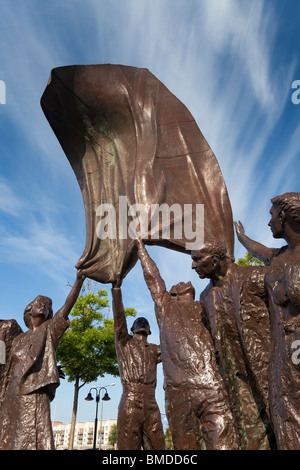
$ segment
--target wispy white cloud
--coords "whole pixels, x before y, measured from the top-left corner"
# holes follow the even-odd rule
[[[294,186],[299,184],[299,180],[298,173],[293,170],[298,165],[300,154],[300,148],[299,144],[300,140],[300,124],[292,133],[286,144],[284,149],[280,148],[281,156],[276,155],[276,164],[271,169],[269,182],[268,180],[268,185],[265,189],[269,195],[273,191],[274,195],[277,195],[277,192],[289,192]]]
[[[16,190],[13,190],[6,180],[2,177],[0,177],[0,211],[14,216],[18,215],[24,206],[23,200],[19,197]]]
[[[0,213],[1,219],[0,241],[1,263],[6,263],[10,265],[25,265],[36,271],[61,283],[65,283],[68,275],[81,254],[82,244],[77,235],[73,235],[64,227],[60,227],[58,212],[66,212],[66,208],[58,202],[54,202],[42,192],[32,188],[21,198],[20,189],[1,176],[0,181]]]
[[[82,253],[78,253],[78,241],[61,232],[58,231],[50,225],[36,222],[31,222],[22,233],[16,233],[12,232],[8,233],[1,232],[0,237],[1,262],[11,263],[17,266],[21,264],[40,273],[57,281],[62,284],[65,284],[68,275]]]
[[[227,0],[223,2],[204,0],[202,4],[205,16],[204,25],[206,37],[210,39],[209,47],[213,57],[217,58],[226,53],[234,57],[232,74],[237,68],[242,79],[239,83],[232,83],[239,88],[241,83],[246,81],[250,83],[253,96],[261,107],[269,110],[277,99],[276,90],[273,90],[271,78],[272,70],[270,62],[272,44],[278,23],[277,18],[271,8],[266,8],[266,2],[238,2],[234,0]]]
[[[62,65],[68,65],[68,49],[62,40],[64,33],[63,20],[66,16],[65,5],[59,2],[47,3],[42,3],[31,0],[25,3],[17,0],[13,9],[11,2],[4,0],[1,5],[1,16],[0,20],[1,38],[4,43],[0,53],[0,69],[5,80],[7,93],[7,101],[5,112],[11,119],[19,133],[23,133],[24,148],[32,148],[32,152],[38,155],[41,162],[47,165],[48,171],[54,169],[58,172],[64,172],[68,176],[61,148],[42,111],[40,104],[40,99],[45,88],[52,68]],[[70,24],[74,18],[80,21],[75,10],[71,11]],[[74,37],[79,28],[78,24],[74,28]]]
[[[217,156],[228,188],[235,216],[246,215],[254,201],[258,196],[256,182],[258,164],[263,168],[270,155],[265,155],[265,150],[280,118],[289,97],[291,80],[295,69],[295,62],[292,57],[290,62],[280,61],[275,70],[272,62],[278,25],[278,19],[271,5],[264,2],[249,3],[229,0],[225,2],[201,1],[203,20],[201,24],[205,28],[199,32],[199,42],[206,45],[203,53],[200,49],[198,66],[205,70],[200,76],[198,99],[191,100],[190,110],[198,107],[194,113],[200,127]],[[270,174],[268,184],[273,184]],[[194,87],[191,92],[196,96]]]
[[[50,27],[46,29],[38,20],[39,7],[35,13],[34,2],[30,2],[32,8],[22,8],[23,21],[21,27],[9,2],[4,2],[3,10],[10,36],[14,35],[14,40],[10,45],[10,54],[3,57],[5,69],[11,72],[8,87],[14,90],[11,109],[17,122],[41,153],[41,159],[48,159],[48,165],[66,172],[60,147],[39,106],[39,100],[52,67],[70,63],[71,55],[62,39],[69,39],[63,32],[64,20],[51,23],[54,7],[58,14],[68,10],[68,26],[73,28],[74,43],[80,52],[81,62],[100,62],[109,56],[111,60],[121,63],[148,67],[188,106],[218,158],[235,208],[243,210],[247,205],[247,201],[251,196],[251,185],[256,164],[261,157],[268,138],[281,114],[289,89],[286,85],[291,80],[293,68],[292,64],[274,71],[271,60],[278,22],[274,9],[268,2],[248,2],[228,0],[203,0],[199,2],[167,1],[134,1],[130,0],[105,2],[92,0],[85,3],[84,15],[81,2],[75,2],[74,9],[67,9],[56,2],[44,9],[43,14],[48,14]],[[86,28],[88,19],[91,23],[89,42],[80,41],[81,30]],[[15,72],[18,67],[22,72],[22,86],[20,86],[20,75]],[[238,177],[241,181],[242,191],[236,183]],[[14,57],[13,67],[9,59],[10,55]],[[102,46],[105,34],[106,47]],[[257,122],[262,126],[257,130]]]
[[[128,26],[117,42],[115,27],[119,21],[112,22],[109,31],[114,38],[116,47],[112,57],[122,63],[147,67],[189,108],[218,158],[229,192],[234,211],[237,215],[246,213],[256,196],[255,182],[258,162],[263,166],[266,160],[265,149],[289,98],[291,80],[295,69],[294,56],[278,60],[274,69],[274,51],[279,25],[278,13],[271,3],[266,1],[250,2],[231,0],[206,0],[186,2],[176,0],[163,2],[154,0],[150,2],[125,1],[120,8],[120,16]],[[104,23],[101,5],[92,1],[99,32]],[[118,18],[117,2],[112,2],[110,12]]]
[[[73,28],[74,41],[80,53],[81,63],[102,62],[108,55],[113,62],[147,67],[171,89],[189,108],[219,160],[229,192],[235,215],[241,217],[248,214],[249,206],[257,196],[254,182],[257,163],[264,160],[264,150],[285,105],[294,68],[293,61],[275,71],[272,66],[272,56],[278,25],[278,19],[272,6],[266,1],[256,2],[205,0],[198,2],[171,1],[143,1],[105,2],[93,0],[86,2],[85,15],[79,15],[83,7],[78,1],[75,9],[68,9],[68,26]],[[16,125],[23,130],[27,138],[54,171],[62,171],[72,179],[72,171],[67,172],[61,149],[40,108],[39,101],[52,66],[69,64],[72,56],[62,40],[64,20],[58,21],[49,28],[38,21],[41,10],[33,8],[38,3],[30,2],[32,8],[22,8],[23,23],[20,24],[9,2],[3,2],[3,13],[6,19],[6,38],[14,37],[14,42],[6,42],[10,53],[3,56],[5,70],[9,75],[8,88],[14,91],[8,110],[14,117]],[[16,214],[23,199],[2,183],[3,193],[1,209]],[[270,175],[263,189],[274,184],[288,165],[288,157]],[[92,18],[95,29],[90,35],[89,41],[80,43],[81,31]],[[56,3],[42,11],[53,18],[53,8],[58,8],[57,14],[65,8]],[[297,146],[296,131],[288,152],[291,162]],[[49,215],[57,201],[44,205],[43,216]],[[162,264],[166,278],[173,282],[172,267],[168,273],[168,264]],[[29,236],[37,250],[41,250],[33,239]],[[102,46],[105,34],[106,47]],[[180,255],[174,254],[177,258],[181,264]],[[14,62],[8,59],[13,56]]]

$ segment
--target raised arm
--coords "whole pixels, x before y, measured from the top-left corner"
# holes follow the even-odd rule
[[[76,280],[70,292],[67,297],[64,305],[57,311],[56,315],[62,316],[63,318],[67,319],[71,310],[73,307],[78,297],[84,281],[85,277],[80,270],[78,270]]]
[[[142,240],[140,239],[136,239],[135,242],[138,252],[138,256],[140,260],[145,280],[155,304],[159,308],[161,308],[163,303],[164,297],[167,293],[165,283],[161,276],[159,271],[154,261],[152,260],[147,251]]]
[[[112,289],[113,310],[116,344],[119,342],[126,342],[128,338],[128,332],[125,311],[123,304],[121,288],[118,284],[114,283]]]
[[[277,249],[269,248],[252,239],[245,235],[243,224],[239,221],[238,223],[234,222],[235,227],[236,231],[237,237],[240,242],[251,254],[253,256],[261,261],[265,264],[270,264],[270,262],[276,250]]]

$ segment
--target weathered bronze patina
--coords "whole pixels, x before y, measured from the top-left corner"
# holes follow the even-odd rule
[[[224,181],[216,158],[187,108],[148,70],[120,65],[97,65],[60,67],[52,70],[49,82],[41,99],[42,108],[74,171],[82,192],[86,217],[86,247],[77,265],[88,278],[118,286],[140,257],[146,281],[154,301],[161,338],[162,359],[165,377],[166,409],[175,449],[199,449],[201,440],[207,449],[300,449],[300,384],[298,356],[294,354],[299,342],[300,274],[300,193],[287,193],[272,200],[270,227],[275,238],[285,238],[287,245],[274,251],[246,237],[241,223],[236,224],[237,237],[249,251],[264,262],[266,266],[240,267],[234,263],[234,236],[231,206]],[[151,390],[149,398],[155,417],[157,412],[154,394],[159,346],[149,345],[148,350],[143,335],[135,334],[132,340],[128,334],[123,309],[120,289],[113,288],[117,348],[124,391],[120,405],[119,421],[126,432],[120,434],[119,444],[122,449],[140,448],[141,444],[141,420],[135,405],[141,399],[140,390]],[[193,265],[200,277],[211,281],[196,303],[191,284],[180,283],[168,292],[155,264],[148,255],[143,243],[159,245],[193,255]],[[188,205],[196,242],[200,230],[197,224],[197,206],[204,204],[204,238],[197,248],[188,248],[191,238],[184,230],[186,211]],[[161,208],[165,204],[169,209],[179,205],[179,215],[171,210],[166,225],[158,217],[154,224],[151,209],[155,205]],[[145,375],[139,373],[146,351],[152,352],[146,362],[150,368]],[[160,439],[153,438],[152,447],[163,448]],[[128,431],[128,422],[139,437],[135,439]],[[150,435],[156,425],[148,420]],[[139,344],[133,352],[128,346]],[[142,208],[146,210],[146,217],[141,216]],[[178,234],[178,223],[183,230]]]
[[[121,380],[123,388],[123,392],[119,406],[117,425],[118,435],[118,450],[139,450],[145,446],[145,439],[152,450],[165,450],[165,443],[160,412],[156,401],[155,394],[157,375],[157,364],[161,362],[161,356],[160,347],[147,341],[148,337],[151,333],[148,321],[141,316],[135,320],[131,329],[133,336],[128,331],[122,297],[121,288],[114,286],[112,290],[116,348]]]
[[[234,235],[231,208],[225,184],[216,158],[189,111],[153,74],[146,69],[119,65],[98,65],[58,67],[52,70],[49,82],[41,99],[42,108],[74,171],[81,189],[85,206],[87,235],[86,246],[78,265],[88,277],[103,283],[113,282],[125,276],[137,260],[134,244],[127,231],[134,217],[127,212],[139,203],[150,210],[152,204],[180,205],[183,214],[185,204],[192,204],[192,219],[196,222],[196,204],[204,204],[205,238],[218,238],[226,243],[229,252],[233,255]],[[175,220],[171,213],[171,236],[160,234],[158,239],[152,240],[150,230],[159,231],[159,224],[153,227],[148,218],[146,222],[146,233],[142,234],[144,241],[183,251],[189,241],[184,233],[176,238],[172,234],[173,225],[179,222],[183,229],[183,220]],[[110,211],[107,230],[111,230],[106,239],[100,239],[97,233],[97,226],[100,220],[99,206],[104,210],[104,203],[109,211],[112,205],[116,209],[115,225]],[[120,201],[119,196],[125,198],[125,208]]]
[[[238,238],[249,251],[260,259],[267,265],[265,269],[265,284],[269,300],[270,326],[270,363],[268,379],[269,383],[270,413],[278,447],[281,450],[300,450],[300,362],[299,357],[296,353],[299,348],[300,332],[300,323],[299,319],[300,305],[300,193],[286,193],[272,199],[271,216],[269,225],[275,239],[284,239],[287,244],[279,249],[269,248],[251,239],[245,235],[242,224],[236,224]]]
[[[261,267],[241,267],[235,264],[232,259],[227,253],[226,246],[217,240],[206,243],[198,250],[192,252],[192,268],[196,270],[200,278],[207,278],[211,281],[201,294],[200,299],[206,321],[213,339],[218,362],[223,373],[226,386],[229,396],[238,436],[239,448],[246,450],[268,449],[274,447],[274,440],[268,413],[267,377],[269,360],[269,317],[264,290],[264,274]]]
[[[191,283],[180,283],[168,291],[156,265],[147,252],[141,240],[137,240],[138,254],[143,270],[145,279],[155,304],[155,311],[160,333],[162,360],[165,380],[164,384],[166,401],[166,412],[175,450],[200,450],[202,441],[207,450],[237,449],[238,444],[235,427],[223,381],[216,361],[212,339],[202,320],[202,309],[199,301],[194,300],[195,292]]]
[[[51,299],[43,296],[37,296],[24,310],[24,321],[28,329],[25,333],[17,334],[12,341],[1,391],[0,422],[0,450],[49,450],[54,449],[53,433],[50,415],[50,403],[55,395],[55,391],[59,384],[59,372],[56,362],[55,353],[61,337],[69,324],[68,315],[78,296],[84,279],[78,272],[78,276],[62,308],[53,316]]]
[[[0,407],[3,400],[3,396],[1,399],[1,395],[3,394],[3,385],[5,381],[5,376],[7,369],[7,363],[10,353],[11,346],[14,339],[17,336],[21,333],[23,333],[22,329],[15,319],[11,319],[9,320],[0,320],[0,341],[2,342],[1,347],[1,357],[2,361],[0,363]]]

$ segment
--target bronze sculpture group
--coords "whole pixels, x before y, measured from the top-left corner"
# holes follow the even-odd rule
[[[50,299],[39,296],[24,310],[24,321],[29,330],[24,334],[13,320],[0,321],[0,337],[7,345],[7,365],[0,368],[0,449],[53,449],[49,404],[59,383],[59,374],[55,360],[55,349],[68,324],[68,315],[78,295],[85,276],[112,285],[116,348],[123,392],[118,412],[118,450],[140,450],[145,444],[153,450],[163,450],[165,446],[160,413],[155,399],[157,364],[162,361],[166,412],[175,450],[237,450],[300,449],[300,367],[293,354],[300,338],[300,193],[286,193],[272,199],[270,227],[274,238],[286,240],[286,246],[274,250],[246,236],[243,225],[233,221],[229,199],[216,159],[187,109],[148,70],[107,64],[102,66],[76,66],[54,69],[42,99],[42,107],[72,166],[81,187],[86,210],[87,241],[85,250],[77,265],[78,276],[65,305],[53,316]],[[114,239],[96,237],[97,205],[116,202],[121,193],[133,203],[205,204],[204,240],[191,250],[185,249],[186,239],[173,236],[151,240],[150,230],[132,240],[125,236]],[[139,316],[128,333],[121,292],[122,281],[138,260],[153,300],[160,337],[160,345],[149,343],[150,325],[146,319]],[[180,282],[168,290],[155,263],[149,255],[145,245],[153,243],[191,255],[191,266],[201,278],[210,281],[197,301],[192,283]],[[254,256],[264,263],[259,266],[237,266],[233,254],[234,225],[239,242]],[[132,214],[129,210],[122,222],[132,224]],[[174,229],[175,220],[170,217],[169,222]],[[117,212],[119,226],[123,215]]]

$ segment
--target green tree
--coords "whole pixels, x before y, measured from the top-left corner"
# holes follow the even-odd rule
[[[239,258],[237,262],[238,265],[241,266],[255,266],[264,265],[264,263],[250,254],[251,253],[247,251],[244,257],[245,258]]]
[[[166,450],[174,450],[174,448],[172,440],[172,436],[170,428],[168,427],[165,432],[165,438]]]
[[[117,441],[117,426],[115,423],[112,427],[112,428],[108,437],[108,441],[112,449],[115,445]]]
[[[106,374],[118,376],[119,372],[115,347],[114,323],[110,315],[109,301],[107,295],[107,291],[103,289],[96,291],[96,283],[93,292],[91,289],[91,282],[88,280],[87,287],[84,286],[71,312],[71,318],[70,326],[63,336],[57,350],[57,359],[60,363],[63,370],[67,377],[68,382],[74,382],[74,393],[72,419],[71,424],[69,450],[73,449],[74,436],[78,404],[79,390],[86,384],[95,381]],[[135,316],[136,312],[134,308],[127,308],[125,312],[128,317],[128,315]]]

